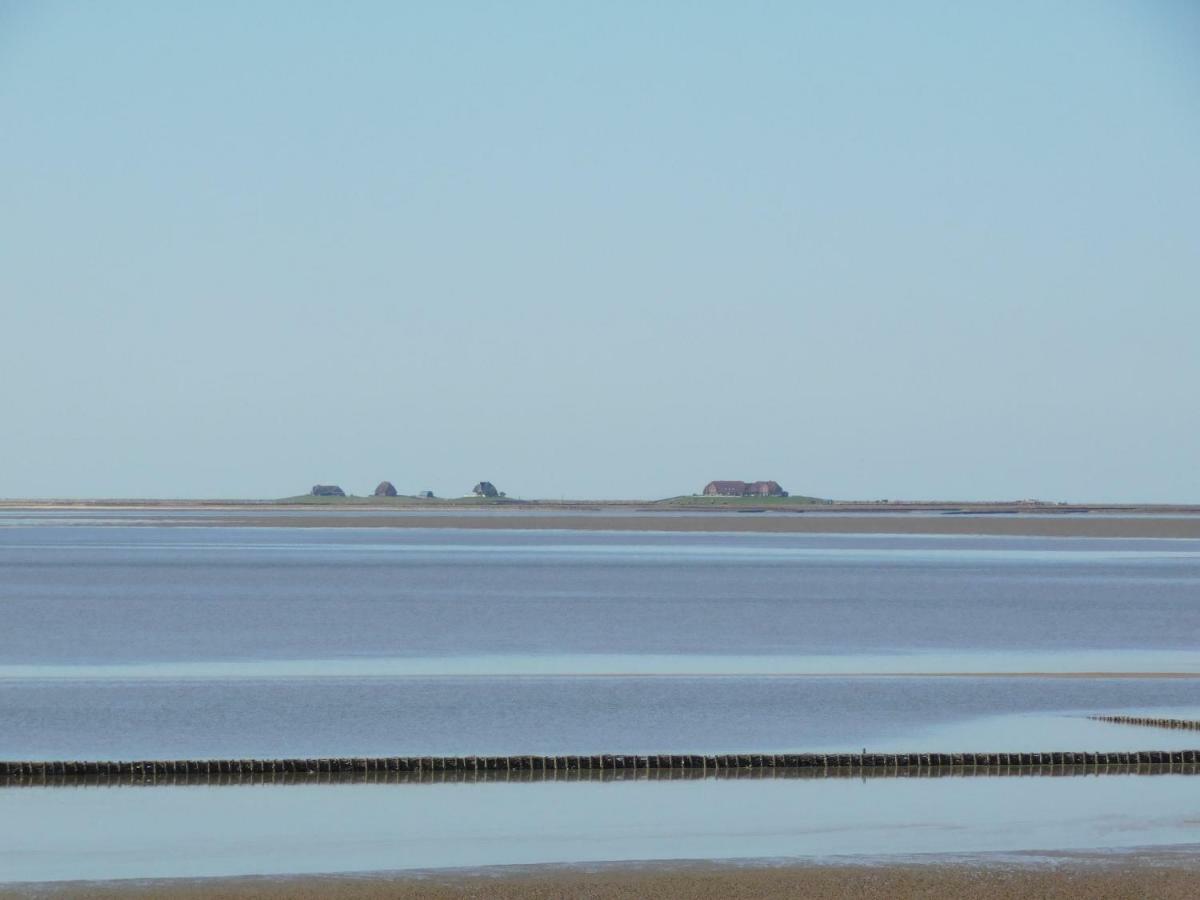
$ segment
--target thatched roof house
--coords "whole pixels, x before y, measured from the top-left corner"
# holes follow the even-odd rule
[[[374,491],[374,496],[379,497],[397,497],[397,491],[393,484],[388,481],[381,481]]]
[[[788,496],[788,492],[782,489],[778,482],[771,480],[766,481],[756,481],[747,486],[747,496],[771,496],[784,497]]]
[[[716,480],[708,483],[703,490],[704,496],[744,496],[747,488],[747,483],[743,481],[721,480]]]
[[[488,481],[480,481],[472,490],[473,495],[489,498],[494,498],[500,495],[493,484]]]
[[[337,497],[342,497],[346,496],[342,488],[336,485],[325,485],[319,484],[313,486],[310,492],[312,496],[319,496],[326,497],[330,496]]]
[[[725,480],[715,480],[705,486],[703,492],[704,496],[732,496],[736,497],[755,496],[764,496],[785,497],[789,494],[775,481],[758,481],[752,482]]]

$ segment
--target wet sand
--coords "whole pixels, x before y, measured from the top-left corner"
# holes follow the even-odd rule
[[[31,897],[108,900],[119,898],[163,898],[167,900],[280,900],[284,898],[347,900],[485,898],[503,900],[579,897],[599,900],[742,898],[769,900],[800,897],[833,900],[871,900],[887,898],[1007,898],[1062,898],[1155,898],[1173,900],[1200,896],[1200,848],[1186,848],[1180,851],[1103,854],[1045,855],[941,861],[749,864],[671,862],[582,866],[499,867],[479,870],[307,876],[76,882],[0,886],[0,898]]]
[[[368,528],[529,530],[570,530],[634,532],[945,535],[988,535],[1026,537],[1169,538],[1200,539],[1200,516],[1156,517],[1101,517],[1040,515],[1020,517],[952,515],[889,515],[853,514],[840,515],[791,513],[748,515],[735,512],[713,513],[628,513],[624,515],[487,512],[454,514],[396,513],[341,515],[327,511],[290,511],[285,517],[235,513],[193,518],[184,516],[154,519],[153,526],[179,527]]]
[[[1042,537],[1181,538],[1200,539],[1200,505],[1048,505],[980,502],[810,503],[775,502],[759,505],[743,505],[737,501],[708,505],[693,497],[677,501],[423,500],[412,498],[386,499],[355,497],[336,502],[320,503],[241,500],[0,500],[0,514],[77,512],[87,515],[142,513],[140,517],[101,523],[128,526],[363,528],[553,530],[813,534],[974,535]]]

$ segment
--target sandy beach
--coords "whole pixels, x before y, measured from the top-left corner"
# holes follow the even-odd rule
[[[792,863],[738,865],[714,862],[673,862],[579,866],[530,866],[404,873],[47,883],[0,886],[0,898],[54,898],[58,900],[115,900],[119,898],[162,898],[166,900],[274,900],[284,898],[346,900],[486,898],[490,900],[519,900],[577,897],[598,900],[752,898],[766,900],[801,897],[828,900],[871,900],[887,898],[974,898],[978,900],[1013,900],[1090,898],[1180,900],[1200,895],[1200,854],[1187,847],[1181,851],[1104,854],[1040,855],[927,862],[916,861],[814,864]]]

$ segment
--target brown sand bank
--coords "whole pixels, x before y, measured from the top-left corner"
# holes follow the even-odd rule
[[[570,897],[596,900],[753,898],[763,900],[804,897],[820,900],[878,900],[899,898],[966,898],[970,900],[1061,900],[1151,898],[1178,900],[1200,896],[1200,857],[1182,854],[1163,856],[1048,858],[1036,863],[997,863],[982,861],[938,863],[736,865],[717,863],[610,864],[584,867],[502,867],[464,872],[154,880],[0,886],[0,898],[19,897],[109,900],[117,898],[162,898],[166,900],[279,900],[283,898],[343,900],[486,898],[493,900],[546,900]]]
[[[563,530],[833,534],[973,535],[1127,538],[1200,538],[1200,516],[1146,517],[1029,516],[1025,517],[944,515],[887,515],[853,514],[839,515],[707,513],[664,514],[644,513],[572,515],[568,514],[474,513],[447,515],[417,513],[341,515],[324,511],[302,512],[281,516],[234,514],[208,517],[159,519],[157,525],[262,527],[449,528],[516,530]]]

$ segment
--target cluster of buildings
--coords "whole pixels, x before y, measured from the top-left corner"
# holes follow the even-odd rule
[[[338,485],[318,484],[312,487],[309,495],[317,497],[343,497],[347,496],[343,489]],[[490,498],[505,497],[504,492],[499,492],[490,481],[481,481],[471,491],[476,496]],[[374,491],[372,496],[379,497],[398,497],[398,491],[390,481],[381,481]],[[435,497],[434,492],[427,490],[416,493],[417,498],[431,499]]]
[[[708,483],[703,490],[703,496],[746,497],[787,497],[788,493],[774,480],[748,482],[737,480],[715,480]],[[488,481],[479,481],[470,492],[475,496],[485,498],[502,498],[507,496]],[[346,497],[345,493],[340,486],[319,484],[312,487],[310,495],[320,497]],[[375,497],[397,497],[398,493],[394,485],[388,481],[381,481],[373,493]],[[433,491],[421,491],[415,496],[428,499],[434,498]]]

